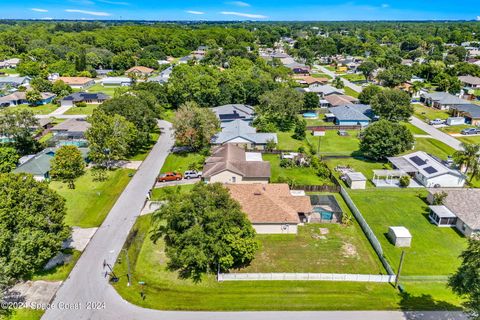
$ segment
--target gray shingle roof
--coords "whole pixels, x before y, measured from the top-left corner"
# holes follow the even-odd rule
[[[221,144],[226,143],[234,139],[238,138],[242,138],[256,144],[266,144],[268,140],[274,140],[276,144],[278,142],[276,133],[257,133],[255,128],[251,127],[246,121],[240,120],[237,119],[231,122],[223,123],[222,126],[222,131],[215,136],[212,140],[212,143],[217,144]]]
[[[226,105],[220,106],[212,108],[212,111],[215,112],[220,121],[229,121],[238,119],[242,119],[246,121],[253,120],[254,114],[254,109],[252,106],[241,104],[228,104]]]
[[[456,104],[460,105],[465,104],[469,104],[469,102],[451,94],[446,92],[434,92],[432,93],[428,93],[422,94],[423,97],[437,102],[441,104],[448,105],[456,105]]]
[[[373,116],[373,113],[370,105],[355,104],[357,105],[348,105],[333,107],[329,108],[329,111],[340,121],[370,121]]]
[[[466,104],[462,105],[455,105],[450,107],[463,113],[465,113],[469,115],[470,117],[475,119],[480,118],[480,107],[479,105],[471,104]]]
[[[111,97],[103,93],[95,93],[79,92],[75,92],[63,98],[62,100],[69,101],[77,102],[81,102],[87,100],[97,100],[101,101],[103,100],[107,100]]]

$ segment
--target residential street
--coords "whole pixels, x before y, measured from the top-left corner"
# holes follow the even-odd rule
[[[465,319],[461,313],[426,312],[428,313],[416,312],[410,313],[382,311],[330,311],[308,312],[183,312],[150,310],[133,305],[123,300],[108,282],[103,265],[104,260],[109,264],[113,266],[127,236],[143,206],[148,190],[155,184],[155,179],[163,164],[173,144],[173,140],[170,134],[171,124],[161,120],[160,124],[163,133],[161,137],[128,185],[91,241],[69,276],[57,293],[51,304],[51,308],[47,310],[42,319],[54,320],[75,319],[99,319],[104,320],[135,319],[142,320],[167,319],[180,320],[187,319],[210,320],[214,319],[229,320],[258,319],[267,320],[300,319],[304,320],[313,319],[344,320],[342,319],[359,320],[369,319],[382,320],[424,319],[429,320]],[[96,308],[90,303],[100,303]]]
[[[341,78],[341,79],[345,85],[346,86],[359,93],[363,91],[362,87],[355,84],[343,78]],[[335,72],[331,71],[320,65],[315,65],[314,67],[320,70],[321,72],[326,74],[333,78],[339,77]]]
[[[456,150],[462,150],[461,143],[460,141],[453,137],[437,129],[430,125],[415,117],[412,117],[410,121],[411,124],[424,131],[430,135],[434,138],[439,140],[444,143]]]

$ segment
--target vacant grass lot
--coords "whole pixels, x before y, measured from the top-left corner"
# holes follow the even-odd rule
[[[362,74],[344,74],[346,75],[342,75],[341,77],[349,81],[353,82],[366,81],[365,76]]]
[[[414,150],[406,152],[407,153],[414,151],[423,151],[438,157],[445,160],[449,156],[453,155],[456,151],[454,149],[442,142],[436,139],[430,138],[416,138],[415,140]]]
[[[129,174],[132,174],[136,171],[125,169],[119,169],[108,172],[106,181],[94,181],[90,169],[81,177],[75,181],[76,189],[69,189],[67,184],[57,181],[52,181],[49,186],[66,199],[67,214],[65,220],[66,224],[70,226],[76,226],[84,228],[97,227],[101,224],[119,196],[130,180]]]
[[[409,295],[400,295],[390,284],[302,281],[295,281],[217,282],[213,276],[207,276],[199,283],[179,279],[176,272],[171,272],[166,269],[167,260],[162,240],[154,244],[148,238],[148,230],[150,226],[150,216],[139,217],[135,226],[136,236],[128,247],[129,258],[133,279],[131,287],[126,286],[127,279],[122,275],[114,286],[123,298],[142,307],[169,310],[210,310],[214,311],[227,310],[231,311],[254,310],[409,310],[449,310],[458,309],[460,300],[452,295],[443,283],[403,283]],[[114,270],[116,274],[125,275],[127,270],[124,254],[122,254],[121,262],[116,264]],[[144,292],[144,300],[141,296],[140,292]],[[140,280],[146,285],[139,285]]]
[[[92,115],[94,110],[98,108],[99,104],[87,104],[87,106],[83,107],[73,107],[68,110],[63,114],[67,115]]]
[[[423,120],[423,121],[427,121],[437,119],[447,119],[449,116],[448,112],[433,108],[425,106],[422,104],[415,103],[414,105],[413,103],[414,111],[414,115]]]
[[[90,87],[85,91],[93,93],[101,92],[110,96],[113,97],[116,89],[123,88],[120,86],[102,86],[102,84],[98,83]]]
[[[319,151],[321,155],[329,156],[330,155],[351,155],[359,152],[359,145],[360,141],[358,137],[359,131],[351,130],[347,131],[348,136],[340,136],[336,130],[327,130],[324,137],[320,137],[320,146]],[[319,144],[319,137],[314,137],[311,132],[307,132],[307,139],[314,147],[317,151]]]
[[[397,268],[402,250],[406,251],[406,256],[403,271],[403,275],[448,275],[454,272],[460,264],[459,255],[466,246],[466,239],[452,228],[440,228],[430,223],[428,216],[428,207],[423,198],[427,196],[427,191],[423,189],[397,189],[393,190],[377,189],[367,190],[349,190],[350,195],[383,246],[385,255],[393,268]],[[389,226],[405,226],[412,235],[412,248],[398,248],[391,244],[386,236]]]
[[[171,172],[178,172],[182,174],[187,170],[188,170],[191,165],[196,165],[202,168],[205,160],[204,156],[197,153],[172,153],[168,155],[160,173]]]
[[[284,168],[280,167],[280,156],[273,154],[263,154],[263,161],[269,161],[271,166],[271,182],[277,182],[281,178],[289,178],[293,180],[296,185],[314,185],[333,184],[329,179],[323,179],[317,176],[313,168],[307,167]]]
[[[4,108],[0,108],[0,114],[4,113],[7,110],[13,111],[28,110],[32,111],[34,114],[39,115],[45,115],[49,114],[54,111],[59,107],[57,104],[44,104],[46,105],[32,106],[26,105],[12,106]]]

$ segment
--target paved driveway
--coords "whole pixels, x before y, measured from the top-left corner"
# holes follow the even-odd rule
[[[450,135],[445,133],[430,125],[415,117],[412,117],[410,121],[411,124],[424,131],[434,138],[441,141],[456,150],[462,150],[461,143],[460,141]]]

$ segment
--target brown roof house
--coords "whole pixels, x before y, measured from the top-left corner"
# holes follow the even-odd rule
[[[54,80],[56,81],[60,80],[62,81],[73,89],[85,89],[95,84],[94,79],[86,77],[59,77]]]
[[[244,148],[239,147],[233,144],[228,143],[221,146],[214,148],[211,156],[206,160],[203,172],[203,179],[208,183],[215,183],[213,182],[240,184],[253,183],[269,183],[270,174],[270,162],[262,160],[261,153],[245,152]]]
[[[142,66],[135,66],[125,71],[127,72],[125,72],[126,75],[133,74],[139,77],[147,77],[151,75],[155,70],[154,69]]]
[[[455,227],[463,234],[468,237],[476,235],[480,236],[480,208],[477,203],[480,203],[480,189],[464,189],[435,188],[433,189],[429,189],[429,194],[427,197],[427,201],[431,204],[433,204],[434,196],[435,194],[445,192],[447,195],[443,202],[443,205],[431,205],[430,208],[429,219],[435,224],[440,227]]]
[[[340,106],[357,104],[359,101],[358,99],[347,95],[343,95],[333,94],[324,97],[325,100],[328,101],[329,105],[332,107]]]
[[[287,184],[230,184],[226,186],[229,190],[232,198],[238,201],[258,234],[297,234],[299,224],[301,224],[305,217],[310,215],[313,210],[309,196],[296,196],[292,194]]]

